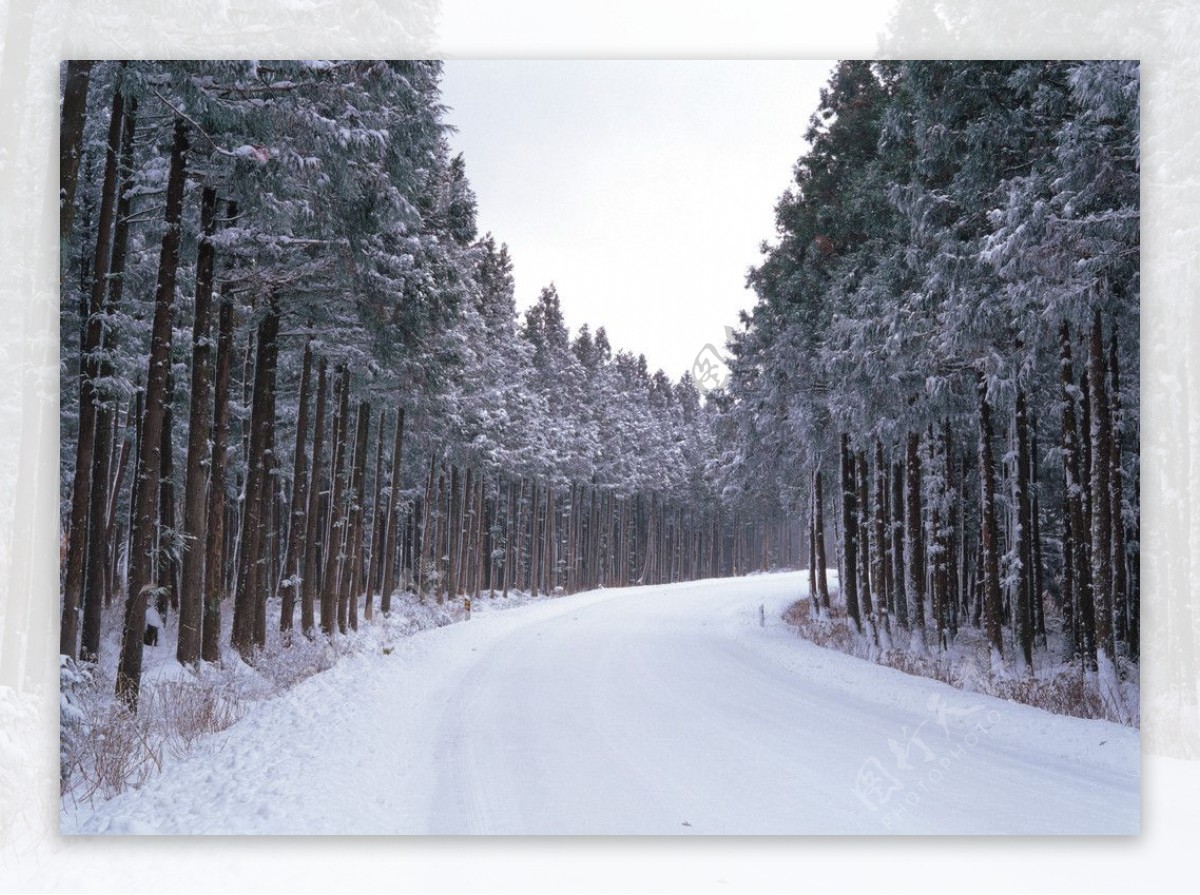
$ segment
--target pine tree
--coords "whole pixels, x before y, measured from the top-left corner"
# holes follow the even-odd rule
[[[155,305],[138,463],[138,498],[131,521],[132,537],[130,549],[129,576],[116,692],[132,710],[136,710],[140,685],[147,600],[152,594],[156,596],[161,583],[155,579],[151,563],[161,463],[161,439],[169,369],[176,276],[179,264],[182,211],[185,181],[185,160],[188,149],[188,127],[181,118],[175,121],[164,219],[165,223],[155,295]]]

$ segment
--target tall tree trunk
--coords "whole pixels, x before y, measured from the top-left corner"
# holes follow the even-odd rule
[[[156,607],[164,623],[169,609],[178,606],[178,582],[180,569],[178,551],[178,525],[176,511],[174,471],[174,407],[175,386],[173,369],[168,369],[167,390],[161,435],[161,468],[159,484],[158,575],[159,585]]]
[[[204,575],[204,608],[202,626],[202,660],[215,663],[220,657],[221,602],[225,588],[225,533],[227,453],[228,449],[230,396],[233,354],[234,309],[229,285],[224,285],[222,290],[218,313],[217,354],[213,395],[213,438],[207,512]]]
[[[115,546],[125,539],[121,532],[118,508],[132,454],[136,453],[136,443],[132,435],[135,425],[133,421],[138,415],[130,404],[126,409],[124,423],[117,438],[120,445],[118,457],[115,463],[115,479],[109,491],[105,527],[108,558],[108,579],[103,596],[103,604],[107,608],[118,586],[118,574],[117,569],[119,553]],[[85,631],[84,636],[86,643],[88,618],[85,605]],[[135,394],[140,394],[140,389],[135,387]],[[97,626],[97,648],[99,634]],[[99,624],[98,617],[95,624]]]
[[[339,575],[343,564],[342,549],[342,538],[344,531],[344,500],[346,481],[344,472],[349,410],[349,372],[344,363],[339,369],[338,399],[333,426],[334,437],[331,455],[330,482],[330,494],[326,529],[320,611],[320,622],[323,633],[332,638],[338,623],[338,597]]]
[[[1106,382],[1107,378],[1105,350],[1100,312],[1098,307],[1094,312],[1090,343],[1089,376],[1091,412],[1092,466],[1092,574],[1095,609],[1096,657],[1102,698],[1124,723],[1126,714],[1115,666],[1115,648],[1113,627],[1112,546],[1112,528],[1110,482],[1111,458],[1111,433]]]
[[[830,603],[828,581],[823,504],[822,483],[823,478],[819,465],[813,470],[814,508],[814,526],[817,596],[821,611],[825,617],[829,617]],[[736,544],[737,518],[735,514],[735,542]]]
[[[452,463],[451,468],[448,525],[448,554],[449,554],[446,589],[447,595],[452,602],[457,596],[459,585],[458,577],[459,547],[462,531],[460,495],[461,488],[459,467]]]
[[[574,593],[576,585],[576,543],[578,524],[578,505],[581,499],[579,490],[573,482],[570,491],[569,513],[567,527],[567,544],[566,593]]]
[[[119,89],[114,91],[106,149],[106,156],[89,301],[87,305],[80,351],[78,424],[70,514],[67,530],[68,545],[63,586],[63,602],[60,632],[60,654],[76,658],[79,636],[79,610],[83,602],[84,568],[88,539],[88,507],[95,440],[96,408],[99,401],[95,386],[99,378],[99,357],[104,328],[102,312],[112,251],[125,108],[123,94]]]
[[[291,498],[289,504],[289,521],[281,584],[280,631],[286,633],[292,631],[297,593],[303,586],[307,548],[308,481],[310,464],[315,470],[315,463],[309,464],[307,460],[307,449],[309,414],[309,395],[313,349],[313,341],[311,335],[306,341],[302,362],[293,467]]]
[[[484,578],[485,534],[486,509],[485,488],[485,476],[482,472],[477,476],[476,487],[476,509],[475,532],[474,580],[470,595],[474,597],[481,593],[485,586]]]
[[[447,493],[444,460],[438,464],[437,490],[434,519],[434,538],[431,546],[432,578],[435,588],[436,600],[439,605],[444,603],[446,584],[445,571],[443,564],[447,557],[448,518],[446,505]]]
[[[1110,443],[1110,519],[1112,534],[1112,590],[1116,624],[1115,640],[1129,643],[1130,619],[1128,600],[1128,577],[1125,529],[1123,510],[1123,477],[1121,437],[1123,420],[1121,412],[1119,363],[1117,345],[1117,328],[1114,321],[1110,340],[1109,367],[1111,386],[1110,411],[1111,422]]]
[[[843,565],[841,586],[848,615],[856,631],[861,632],[862,628],[858,598],[857,561],[858,535],[854,454],[850,451],[848,435],[842,432],[840,440],[841,500],[843,545]]]
[[[1090,656],[1094,651],[1087,620],[1091,614],[1091,583],[1083,498],[1082,457],[1075,414],[1076,392],[1069,330],[1065,321],[1060,328],[1060,363],[1062,438],[1065,495],[1064,499],[1067,511],[1066,525],[1069,535],[1064,542],[1071,548],[1064,552],[1063,562],[1071,571],[1071,586],[1064,596],[1064,636],[1068,658],[1074,655]]]
[[[110,552],[115,562],[115,531],[111,522],[115,521],[117,496],[121,489],[126,463],[125,445],[116,461],[116,480],[109,488],[114,444],[113,433],[117,411],[117,397],[107,385],[96,387],[96,427],[89,478],[87,545],[84,570],[83,627],[80,658],[85,661],[98,661],[101,636],[102,608],[109,604],[115,575],[111,573]],[[126,193],[133,180],[133,138],[135,129],[136,101],[131,99],[125,107],[122,129],[120,166],[121,184],[116,205],[111,257],[102,319],[101,356],[97,369],[101,383],[107,383],[113,375],[112,358],[117,350],[118,338],[115,318],[123,296],[131,200]],[[66,637],[74,644],[74,634],[65,630]]]
[[[943,646],[949,646],[949,639],[957,635],[960,595],[960,570],[959,529],[961,516],[963,512],[961,482],[957,472],[956,453],[949,422],[944,421],[942,431],[942,441],[944,457],[944,485],[947,505],[943,546],[945,550],[945,584],[943,630],[949,633],[943,635]]]
[[[906,631],[909,629],[909,621],[904,549],[905,534],[904,513],[905,509],[903,467],[901,461],[891,465],[891,487],[890,506],[891,510],[890,533],[893,572],[892,577],[894,594],[893,598],[896,621],[899,628]]]
[[[363,454],[359,447],[359,436],[363,416],[361,403],[356,408],[354,422],[346,448],[347,452],[346,483],[343,517],[339,535],[339,571],[336,597],[338,628],[340,633],[345,634],[357,628],[355,564],[354,546],[357,511],[356,490],[357,470]],[[355,611],[354,625],[351,622],[352,603]]]
[[[122,637],[121,654],[114,692],[135,712],[137,707],[141,676],[147,599],[158,587],[153,575],[152,557],[161,459],[161,437],[170,359],[175,287],[179,259],[188,134],[184,120],[176,118],[168,178],[164,224],[156,289],[138,470],[138,498],[131,523],[133,531],[129,562],[130,570]]]
[[[184,553],[179,604],[177,659],[181,664],[191,665],[200,660],[206,525],[206,472],[211,414],[212,342],[212,301],[215,250],[212,241],[215,231],[217,191],[207,186],[203,191],[201,205],[201,234],[197,255],[192,348],[192,371],[184,497],[183,542]]]
[[[99,596],[104,607],[109,606],[117,585],[119,555],[116,546],[123,538],[119,530],[120,526],[116,508],[124,488],[132,446],[128,434],[131,410],[127,405],[124,415],[124,419],[113,437],[113,455],[109,470],[111,482],[107,490],[106,505],[103,525],[100,530],[105,533],[102,548],[105,561],[105,576],[102,586],[102,592]],[[85,588],[84,623],[83,641],[81,645],[81,654],[88,643],[89,622],[88,601],[96,596],[90,593],[90,588]],[[97,627],[97,653],[98,649],[98,627],[100,620],[98,611],[94,623]],[[114,407],[113,414],[117,419],[117,411]]]
[[[1027,410],[1024,390],[1018,386],[1016,397],[1015,420],[1017,448],[1015,485],[1017,512],[1017,529],[1016,548],[1020,569],[1017,579],[1017,604],[1014,612],[1015,632],[1025,670],[1032,672],[1034,622],[1032,584],[1032,518],[1029,477],[1030,457]]]
[[[986,384],[981,376],[978,383],[978,391],[980,404],[979,457],[981,492],[980,502],[982,569],[982,607],[985,633],[992,650],[992,658],[994,669],[1003,661],[1003,638],[1001,626],[1002,609],[1000,596],[997,534],[995,514],[995,475],[992,446],[991,410],[987,398]]]
[[[944,447],[931,426],[927,430],[927,449],[924,459],[931,474],[926,486],[929,490],[926,497],[929,508],[925,540],[928,545],[928,573],[927,578],[930,597],[930,617],[935,646],[941,650],[947,647],[948,592],[947,545],[949,538],[946,525],[946,515],[951,499],[947,492],[947,481],[938,470],[945,470],[945,458],[942,454]]]
[[[503,545],[503,550],[501,572],[501,589],[502,597],[507,599],[512,579],[511,574],[514,552],[514,540],[517,523],[514,515],[515,493],[516,483],[510,480],[506,484],[505,514],[502,533]]]
[[[64,246],[73,224],[75,195],[78,179],[79,162],[82,150],[88,91],[93,60],[71,60],[65,63],[66,72],[61,111],[60,134],[60,245]]]
[[[536,477],[531,482],[530,515],[529,580],[529,588],[531,595],[536,598],[539,593],[540,568],[541,564],[539,555],[541,543],[539,536],[538,520],[540,508],[540,499]]]
[[[925,571],[923,559],[921,508],[920,439],[917,432],[909,432],[906,441],[905,470],[905,523],[904,554],[906,607],[912,633],[911,647],[918,652],[924,652],[926,646],[925,635]]]
[[[396,551],[396,544],[400,526],[399,501],[402,466],[402,448],[405,419],[405,408],[398,407],[393,444],[387,506],[385,519],[386,533],[384,541],[383,554],[385,562],[381,587],[381,612],[386,616],[390,613],[392,593],[395,585],[393,557]]]
[[[132,461],[133,475],[130,483],[129,514],[126,544],[126,567],[124,579],[124,595],[128,595],[132,550],[138,501],[140,476],[139,468],[142,446],[142,434],[145,415],[145,387],[140,383],[140,373],[135,388],[133,403],[133,412],[134,418],[132,443],[133,455]]]
[[[1080,449],[1080,495],[1083,517],[1082,535],[1077,547],[1081,552],[1080,562],[1085,572],[1085,587],[1081,593],[1082,599],[1079,616],[1080,637],[1085,668],[1095,671],[1096,639],[1096,588],[1092,563],[1093,549],[1093,499],[1092,484],[1093,468],[1091,426],[1091,389],[1089,384],[1087,336],[1085,332],[1079,385],[1080,399],[1080,426],[1076,441]]]
[[[810,474],[808,518],[808,535],[807,539],[808,553],[808,593],[810,604],[810,613],[813,618],[818,618],[820,605],[817,591],[816,574],[816,537],[815,514],[815,489],[812,483],[813,479]]]
[[[263,476],[260,483],[262,490],[262,511],[260,519],[259,551],[261,559],[256,572],[253,636],[255,647],[265,648],[267,636],[267,603],[278,580],[279,550],[279,525],[284,513],[282,509],[283,499],[278,471],[279,463],[276,447],[276,373],[278,352],[277,341],[271,344],[271,365],[268,377],[268,401],[270,425],[268,429]],[[272,308],[276,304],[272,296]]]
[[[417,592],[419,597],[423,602],[425,594],[425,589],[430,579],[430,569],[431,545],[433,541],[433,534],[430,529],[434,501],[433,486],[436,464],[436,459],[431,450],[429,469],[427,479],[422,514],[421,533],[422,547],[418,564],[418,575]]]
[[[320,560],[322,545],[317,544],[320,538],[321,471],[323,460],[328,387],[326,358],[322,357],[318,364],[316,407],[313,436],[312,458],[310,463],[306,499],[304,549],[299,553],[302,561],[301,600],[301,630],[306,637],[313,638],[316,626],[315,605],[321,589]]]
[[[653,583],[651,577],[654,573],[654,566],[656,559],[656,543],[658,508],[658,499],[657,494],[652,492],[651,497],[648,522],[645,533],[646,548],[639,583],[644,584]]]
[[[557,557],[555,489],[553,483],[549,483],[545,489],[545,544],[543,556],[543,563],[546,575],[544,586],[544,592],[548,595],[555,595],[558,577]]]
[[[1035,642],[1043,648],[1047,646],[1047,635],[1045,625],[1044,599],[1045,595],[1043,574],[1044,570],[1044,560],[1040,514],[1040,463],[1037,416],[1031,414],[1029,423],[1030,441],[1031,554],[1032,561],[1031,584]]]
[[[384,561],[383,551],[384,545],[383,528],[384,518],[381,507],[384,441],[386,426],[386,408],[380,414],[377,429],[376,462],[374,471],[370,554],[366,577],[364,618],[373,618],[374,593],[381,588]]]
[[[231,642],[245,662],[251,661],[256,640],[256,620],[261,589],[265,586],[265,542],[267,503],[271,498],[269,449],[274,421],[274,405],[271,385],[276,357],[279,316],[275,298],[273,294],[266,312],[257,330],[257,348],[254,368],[249,447],[242,529],[239,550],[239,571],[235,592],[233,625]]]
[[[363,554],[365,503],[365,484],[367,455],[369,448],[370,406],[365,400],[360,402],[357,414],[357,426],[351,483],[350,527],[347,540],[349,549],[348,572],[343,588],[343,596],[349,629],[358,630],[358,600],[364,589],[363,572]]]
[[[458,591],[450,595],[455,598],[470,595],[471,582],[471,555],[475,524],[474,507],[475,485],[477,477],[472,467],[468,466],[464,478],[461,491],[458,496],[459,504],[457,519],[458,542],[454,560],[456,566],[455,579],[458,585]]]
[[[860,560],[859,569],[860,599],[863,620],[871,627],[872,636],[877,639],[874,622],[873,588],[871,578],[874,568],[877,564],[875,554],[879,546],[870,535],[870,508],[867,483],[868,467],[865,453],[859,453],[855,463],[857,490],[857,502],[856,525],[858,531]],[[879,580],[876,574],[875,581]]]

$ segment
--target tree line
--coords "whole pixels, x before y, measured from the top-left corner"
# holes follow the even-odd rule
[[[552,284],[524,314],[517,314],[508,248],[476,230],[475,203],[462,158],[449,154],[437,62],[70,62],[63,69],[60,236],[62,281],[62,655],[97,663],[104,647],[105,618],[120,616],[116,693],[136,709],[146,645],[157,644],[162,619],[177,612],[176,657],[184,664],[219,661],[225,641],[252,663],[274,625],[287,637],[338,636],[408,592],[440,602],[520,590],[539,594],[739,573],[769,562],[768,543],[800,543],[794,520],[727,511],[711,469],[713,414],[688,374],[675,382],[584,325],[572,336]]]
[[[778,506],[807,519],[814,612],[831,608],[824,556],[832,527],[842,602],[850,624],[885,648],[896,644],[920,652],[946,650],[966,626],[983,631],[997,672],[1032,670],[1037,656],[1076,664],[1097,679],[1105,702],[1123,717],[1116,662],[1137,662],[1139,641],[1138,376],[1138,146],[1139,72],[1136,62],[842,62],[834,69],[806,135],[810,147],[795,166],[795,183],[776,205],[777,239],[748,277],[758,301],[734,339],[731,378],[718,426],[729,446],[726,491],[745,501]]]
[[[408,593],[439,602],[526,591],[537,595],[806,566],[815,613],[830,614],[835,600],[851,628],[883,649],[949,650],[965,628],[982,632],[1000,673],[1049,661],[1078,663],[1119,711],[1118,664],[1138,661],[1138,66],[1127,62],[841,62],[833,70],[777,216],[777,238],[747,278],[757,302],[730,343],[730,384],[703,397],[690,374],[674,380],[585,325],[571,333],[553,284],[518,314],[508,247],[476,229],[476,206],[463,159],[449,153],[437,62],[79,62],[63,66],[60,235],[62,286],[62,655],[98,662],[107,618],[121,623],[116,691],[135,709],[145,646],[157,636],[155,620],[177,613],[176,657],[185,664],[219,661],[225,640],[252,663],[273,625],[287,637],[338,637]]]

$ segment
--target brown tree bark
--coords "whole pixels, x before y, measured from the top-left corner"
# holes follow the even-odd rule
[[[1111,436],[1106,387],[1106,362],[1100,312],[1097,308],[1094,313],[1090,343],[1089,364],[1092,458],[1091,482],[1092,526],[1092,551],[1091,558],[1095,619],[1097,659],[1115,661],[1112,610],[1112,546],[1110,480],[1111,458]]]
[[[531,482],[531,492],[529,513],[530,537],[528,572],[529,585],[528,590],[535,599],[539,593],[540,572],[541,572],[539,556],[541,545],[538,520],[540,509],[540,499],[536,477]]]
[[[60,633],[60,654],[76,658],[79,636],[79,610],[83,602],[84,574],[88,535],[90,485],[95,443],[96,409],[99,400],[95,384],[99,377],[99,353],[104,329],[102,311],[107,288],[107,278],[112,255],[113,228],[115,223],[122,135],[125,113],[124,97],[119,89],[114,91],[108,134],[89,301],[87,305],[80,352],[78,424],[70,511],[67,529],[68,544],[63,585],[63,600]]]
[[[365,511],[365,473],[369,446],[370,406],[365,400],[360,402],[357,412],[356,425],[356,435],[350,486],[349,530],[347,534],[348,556],[342,592],[342,607],[338,618],[344,616],[351,630],[358,630],[358,601],[364,589],[363,562],[364,523]]]
[[[385,531],[383,554],[384,563],[381,590],[381,612],[386,616],[390,613],[392,593],[395,585],[395,566],[394,559],[401,521],[399,514],[399,502],[402,467],[402,449],[405,419],[405,408],[398,408],[393,443],[390,478],[386,513],[384,517]]]
[[[861,609],[863,619],[872,625],[872,634],[877,638],[874,628],[874,611],[873,590],[871,578],[874,568],[877,564],[875,554],[879,546],[870,535],[870,514],[869,493],[867,484],[868,466],[865,453],[859,453],[856,458],[855,467],[857,490],[856,513],[856,524],[859,542],[859,576]]]
[[[545,574],[543,590],[548,595],[554,595],[557,585],[557,543],[555,538],[556,530],[555,489],[552,483],[548,483],[545,489],[545,514],[543,564]]]
[[[513,551],[515,531],[517,523],[514,515],[515,505],[514,495],[516,483],[509,479],[506,486],[505,519],[502,532],[503,544],[503,554],[501,572],[502,579],[501,584],[502,597],[507,598],[511,584],[512,576]]]
[[[1028,432],[1028,418],[1024,390],[1018,386],[1016,397],[1015,420],[1017,448],[1015,484],[1017,512],[1016,550],[1021,569],[1017,577],[1016,602],[1013,613],[1015,633],[1026,669],[1032,673],[1034,620],[1033,615],[1032,573],[1032,517],[1029,478],[1030,454]]]
[[[161,458],[161,437],[170,359],[175,287],[179,259],[188,133],[184,120],[176,118],[168,178],[164,224],[157,280],[138,471],[138,499],[133,513],[129,580],[122,637],[121,655],[116,680],[115,693],[135,712],[140,688],[147,599],[159,586],[153,575],[152,558]]]
[[[448,493],[444,458],[438,462],[437,487],[435,509],[433,520],[434,526],[434,541],[431,547],[432,575],[438,605],[444,603],[447,589],[446,566],[448,559],[449,515],[447,504]]]
[[[191,391],[185,478],[183,532],[184,552],[179,605],[177,659],[181,664],[193,665],[201,658],[204,562],[206,545],[206,472],[212,397],[212,337],[212,302],[215,251],[212,241],[215,231],[217,197],[215,188],[207,187],[202,192],[200,224],[201,232],[197,255],[192,348]]]
[[[916,647],[923,649],[925,645],[925,572],[923,534],[921,514],[921,483],[920,434],[911,431],[906,438],[905,472],[904,476],[905,492],[905,527],[904,550],[905,586],[908,618]]]
[[[942,441],[944,465],[944,483],[946,498],[946,514],[944,543],[945,591],[943,603],[944,616],[942,620],[943,636],[943,645],[948,647],[950,638],[956,637],[958,625],[958,610],[960,598],[960,569],[959,530],[963,499],[957,472],[956,451],[949,422],[945,421],[942,430]]]
[[[110,603],[114,577],[110,546],[115,543],[115,534],[110,520],[115,520],[117,496],[121,488],[126,462],[124,445],[118,458],[115,481],[109,489],[114,442],[113,433],[117,411],[117,398],[108,387],[94,388],[96,402],[96,425],[88,484],[88,533],[85,559],[83,605],[83,628],[79,657],[85,661],[98,661],[101,635],[102,608]],[[118,341],[115,317],[123,296],[131,200],[126,193],[133,177],[133,138],[135,129],[136,101],[132,100],[125,107],[122,127],[120,164],[121,181],[116,204],[111,257],[102,318],[101,357],[97,365],[100,382],[107,382],[114,373],[110,359],[116,352]],[[64,636],[74,644],[74,633],[64,630]]]
[[[1120,399],[1120,379],[1117,338],[1117,328],[1114,322],[1111,334],[1109,353],[1109,369],[1111,385],[1110,410],[1110,521],[1112,533],[1112,600],[1116,622],[1115,639],[1126,643],[1130,642],[1131,618],[1128,602],[1128,572],[1123,504],[1123,472],[1121,435],[1123,424]]]
[[[66,72],[61,109],[60,132],[60,245],[64,245],[73,225],[75,196],[78,179],[79,160],[81,156],[91,69],[95,63],[89,60],[70,60],[65,63]]]
[[[830,600],[828,582],[822,486],[822,474],[818,465],[813,471],[815,512],[814,521],[815,552],[817,596],[821,610],[828,616],[830,609]],[[737,530],[735,514],[735,545]],[[732,571],[737,575],[737,568]]]
[[[843,563],[841,587],[849,619],[857,632],[863,631],[858,598],[857,556],[858,540],[854,456],[849,447],[848,434],[842,433],[840,437],[841,509],[842,517]]]
[[[381,589],[385,559],[383,555],[385,518],[381,505],[382,489],[384,442],[387,414],[386,407],[380,413],[377,429],[376,461],[373,482],[371,541],[366,579],[366,599],[365,618],[371,618],[373,614],[374,594]],[[390,563],[392,558],[388,557],[386,562]]]
[[[321,591],[320,562],[321,558],[320,527],[321,471],[323,460],[328,387],[326,358],[322,357],[318,364],[316,407],[314,425],[312,454],[309,471],[306,499],[304,548],[301,552],[302,565],[301,596],[301,629],[304,635],[310,639],[314,636],[316,627],[315,606],[318,595]]]
[[[269,449],[274,421],[274,406],[272,382],[277,355],[279,316],[274,294],[257,330],[250,425],[250,436],[244,510],[239,552],[239,570],[235,591],[233,624],[231,643],[245,661],[251,662],[256,642],[256,617],[259,611],[260,592],[265,586],[265,542],[267,503],[271,498]]]
[[[418,562],[418,573],[417,592],[420,599],[424,602],[426,588],[430,579],[430,546],[433,540],[433,534],[431,527],[434,500],[433,487],[436,465],[436,458],[431,450],[429,469],[427,478],[422,512],[421,535],[421,547],[420,558]]]
[[[480,474],[475,476],[475,573],[474,582],[469,592],[473,598],[484,590],[484,556],[486,552],[486,546],[484,541],[487,506],[484,493],[484,475],[480,470]]]
[[[451,602],[458,596],[459,583],[458,574],[460,546],[462,530],[460,493],[461,489],[459,467],[452,463],[451,468],[448,515],[448,530],[447,534],[448,562],[445,591]]]
[[[1076,393],[1070,337],[1065,321],[1059,331],[1062,435],[1062,442],[1067,536],[1064,540],[1064,564],[1070,571],[1069,585],[1063,599],[1064,635],[1068,655],[1090,656],[1094,651],[1088,620],[1091,616],[1091,587],[1083,497],[1082,459],[1075,413]]]
[[[903,463],[899,461],[891,465],[891,486],[890,507],[891,511],[890,536],[893,572],[894,613],[898,627],[906,632],[910,627],[907,591],[907,566],[904,546],[905,538],[905,503]]]
[[[819,600],[817,592],[816,575],[816,552],[815,497],[814,489],[812,485],[812,475],[810,479],[808,515],[808,535],[807,539],[808,555],[808,592],[810,604],[810,613],[813,618],[817,618],[819,614]]]
[[[997,533],[995,514],[995,476],[992,446],[991,412],[984,381],[981,376],[977,385],[980,405],[979,456],[981,491],[980,505],[982,565],[982,605],[985,633],[995,655],[1003,657],[1003,638],[1001,624],[1002,610],[1000,598]]]
[[[280,586],[280,630],[286,634],[293,629],[297,593],[302,589],[305,572],[305,557],[308,547],[308,483],[310,465],[307,456],[310,384],[313,352],[311,335],[306,341],[302,362],[293,465],[291,496],[289,503],[289,523],[287,529],[287,539]],[[305,630],[302,618],[301,631]]]
[[[1087,667],[1094,670],[1096,647],[1096,598],[1095,571],[1092,564],[1093,540],[1093,495],[1091,486],[1093,470],[1091,427],[1091,391],[1089,383],[1087,347],[1085,342],[1078,387],[1080,396],[1080,425],[1076,440],[1080,453],[1080,486],[1079,493],[1083,519],[1082,535],[1076,548],[1082,551],[1080,560],[1085,575],[1079,614],[1080,638],[1083,644],[1083,657]]]
[[[213,395],[213,438],[209,481],[205,549],[201,656],[204,661],[215,662],[220,658],[221,601],[225,590],[225,534],[227,458],[229,431],[230,394],[233,356],[234,306],[228,285],[222,289],[218,313],[217,351]],[[236,217],[236,208],[230,205],[230,217]]]
[[[873,484],[874,496],[874,504],[871,523],[874,549],[872,556],[872,574],[876,583],[875,599],[879,618],[879,626],[886,636],[890,630],[888,617],[891,589],[885,571],[888,565],[887,544],[885,537],[885,518],[886,492],[885,465],[881,440],[876,438],[874,445],[874,460],[875,468]]]
[[[349,411],[349,372],[344,364],[340,367],[338,386],[338,401],[333,422],[333,440],[330,473],[330,495],[326,530],[320,610],[320,622],[322,630],[327,636],[332,636],[338,624],[338,594],[339,576],[342,566],[342,540],[344,532],[344,497],[346,484],[344,471]]]
[[[1034,618],[1034,631],[1036,643],[1044,649],[1047,645],[1047,634],[1045,626],[1044,585],[1044,554],[1041,527],[1040,508],[1041,492],[1040,460],[1037,418],[1031,414],[1029,427],[1030,435],[1030,480],[1032,557],[1031,582]]]
[[[104,607],[108,607],[117,588],[117,576],[118,552],[114,546],[125,538],[120,529],[117,508],[119,498],[123,491],[133,449],[133,444],[130,434],[130,419],[133,415],[131,407],[127,406],[124,415],[124,422],[115,437],[114,448],[115,458],[111,465],[112,482],[108,494],[104,525],[106,561],[106,576],[102,597]],[[88,630],[89,620],[87,604],[87,593],[85,589],[84,624],[84,644],[88,643]],[[98,617],[95,622],[98,639],[99,623]]]
[[[159,585],[156,603],[157,610],[165,624],[169,609],[177,608],[180,566],[177,547],[178,539],[174,462],[174,404],[175,388],[173,364],[169,364],[167,378],[167,389],[161,434],[161,468],[159,480],[158,563],[158,574]]]

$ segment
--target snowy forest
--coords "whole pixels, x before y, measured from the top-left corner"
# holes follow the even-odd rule
[[[830,612],[826,565],[840,569],[840,606],[854,631],[917,655],[949,649],[962,629],[976,629],[987,639],[993,676],[1030,672],[1037,656],[1080,668],[1113,719],[1131,720],[1117,672],[1135,678],[1139,639],[1139,311],[1139,70],[1136,62],[843,62],[836,67],[806,136],[810,148],[795,167],[795,187],[777,204],[778,241],[748,278],[759,300],[733,343],[732,381],[717,421],[726,498],[746,507],[776,507],[807,520],[814,612]],[[836,542],[837,563],[827,557],[829,531]]]
[[[336,641],[408,600],[470,609],[471,603],[804,568],[813,624],[837,627],[872,654],[942,655],[974,631],[988,647],[991,675],[1019,678],[1045,666],[1079,669],[1112,720],[1137,723],[1122,683],[1136,685],[1139,636],[1139,71],[1136,62],[839,62],[805,133],[797,135],[795,175],[747,282],[753,304],[727,346],[730,380],[706,392],[689,371],[676,377],[611,344],[603,327],[569,329],[553,283],[520,313],[504,234],[479,233],[467,159],[451,154],[437,62],[70,62],[63,65],[61,116],[61,641],[65,667],[113,669],[104,686],[136,714],[147,650],[169,651],[183,668],[262,659],[266,645]]]

